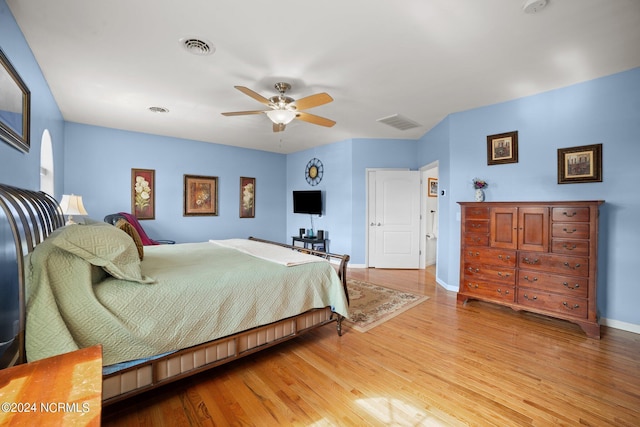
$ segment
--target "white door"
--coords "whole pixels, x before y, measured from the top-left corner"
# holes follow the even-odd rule
[[[370,221],[370,233],[375,235],[374,260],[376,268],[398,268],[415,269],[419,268],[420,200],[420,173],[416,171],[376,171],[375,178],[375,208],[375,215]]]

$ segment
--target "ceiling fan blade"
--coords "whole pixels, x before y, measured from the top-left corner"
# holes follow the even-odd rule
[[[222,115],[227,116],[249,115],[256,114],[261,114],[267,112],[263,110],[255,110],[253,111],[245,111],[231,112],[227,112],[221,113]]]
[[[296,119],[298,119],[310,123],[327,127],[333,127],[336,123],[335,121],[322,117],[304,112],[297,112]]]
[[[285,124],[281,124],[273,123],[273,132],[279,132],[284,131],[286,126]]]
[[[328,94],[323,92],[300,99],[294,102],[295,106],[296,106],[298,111],[307,109],[315,107],[326,104],[333,101],[333,98]]]
[[[270,101],[266,98],[254,91],[246,87],[240,86],[233,86],[240,91],[256,100],[261,103],[268,106],[270,105]]]

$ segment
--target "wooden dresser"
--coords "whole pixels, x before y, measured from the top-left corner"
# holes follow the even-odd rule
[[[525,310],[566,320],[578,324],[590,338],[600,338],[596,299],[598,219],[599,207],[604,201],[570,201],[564,202],[461,202],[461,242],[459,303],[465,303],[471,299],[487,301],[505,305],[517,310]]]

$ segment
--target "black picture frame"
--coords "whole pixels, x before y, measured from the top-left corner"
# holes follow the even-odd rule
[[[558,149],[558,184],[602,182],[602,144],[595,144],[591,145],[579,146]]]
[[[183,216],[218,216],[218,177],[214,176],[188,175],[184,174],[184,209]]]
[[[31,96],[30,91],[2,50],[0,49],[0,139],[1,139],[21,151],[28,153],[30,149],[30,116]]]
[[[511,163],[518,163],[518,131],[513,131],[504,133],[487,136],[487,164],[490,165],[506,164]]]

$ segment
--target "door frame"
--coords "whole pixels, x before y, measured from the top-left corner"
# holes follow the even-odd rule
[[[420,227],[420,233],[421,237],[420,242],[420,269],[426,268],[426,256],[427,258],[426,243],[424,237],[428,229],[429,231],[428,222],[430,217],[427,211],[427,202],[428,182],[425,178],[429,171],[436,170],[436,178],[439,178],[439,161],[437,160],[419,168],[421,179],[421,205],[420,212],[421,216]],[[435,227],[439,227],[440,217],[440,193],[436,199],[436,210],[438,214],[437,219],[438,223]],[[438,249],[438,240],[436,239],[435,249],[436,253],[436,265],[437,267]]]
[[[365,268],[370,268],[370,257],[369,252],[370,234],[371,228],[369,225],[369,221],[370,215],[369,208],[370,180],[370,173],[378,171],[410,171],[410,168],[366,168],[365,171],[365,209],[365,244]]]

